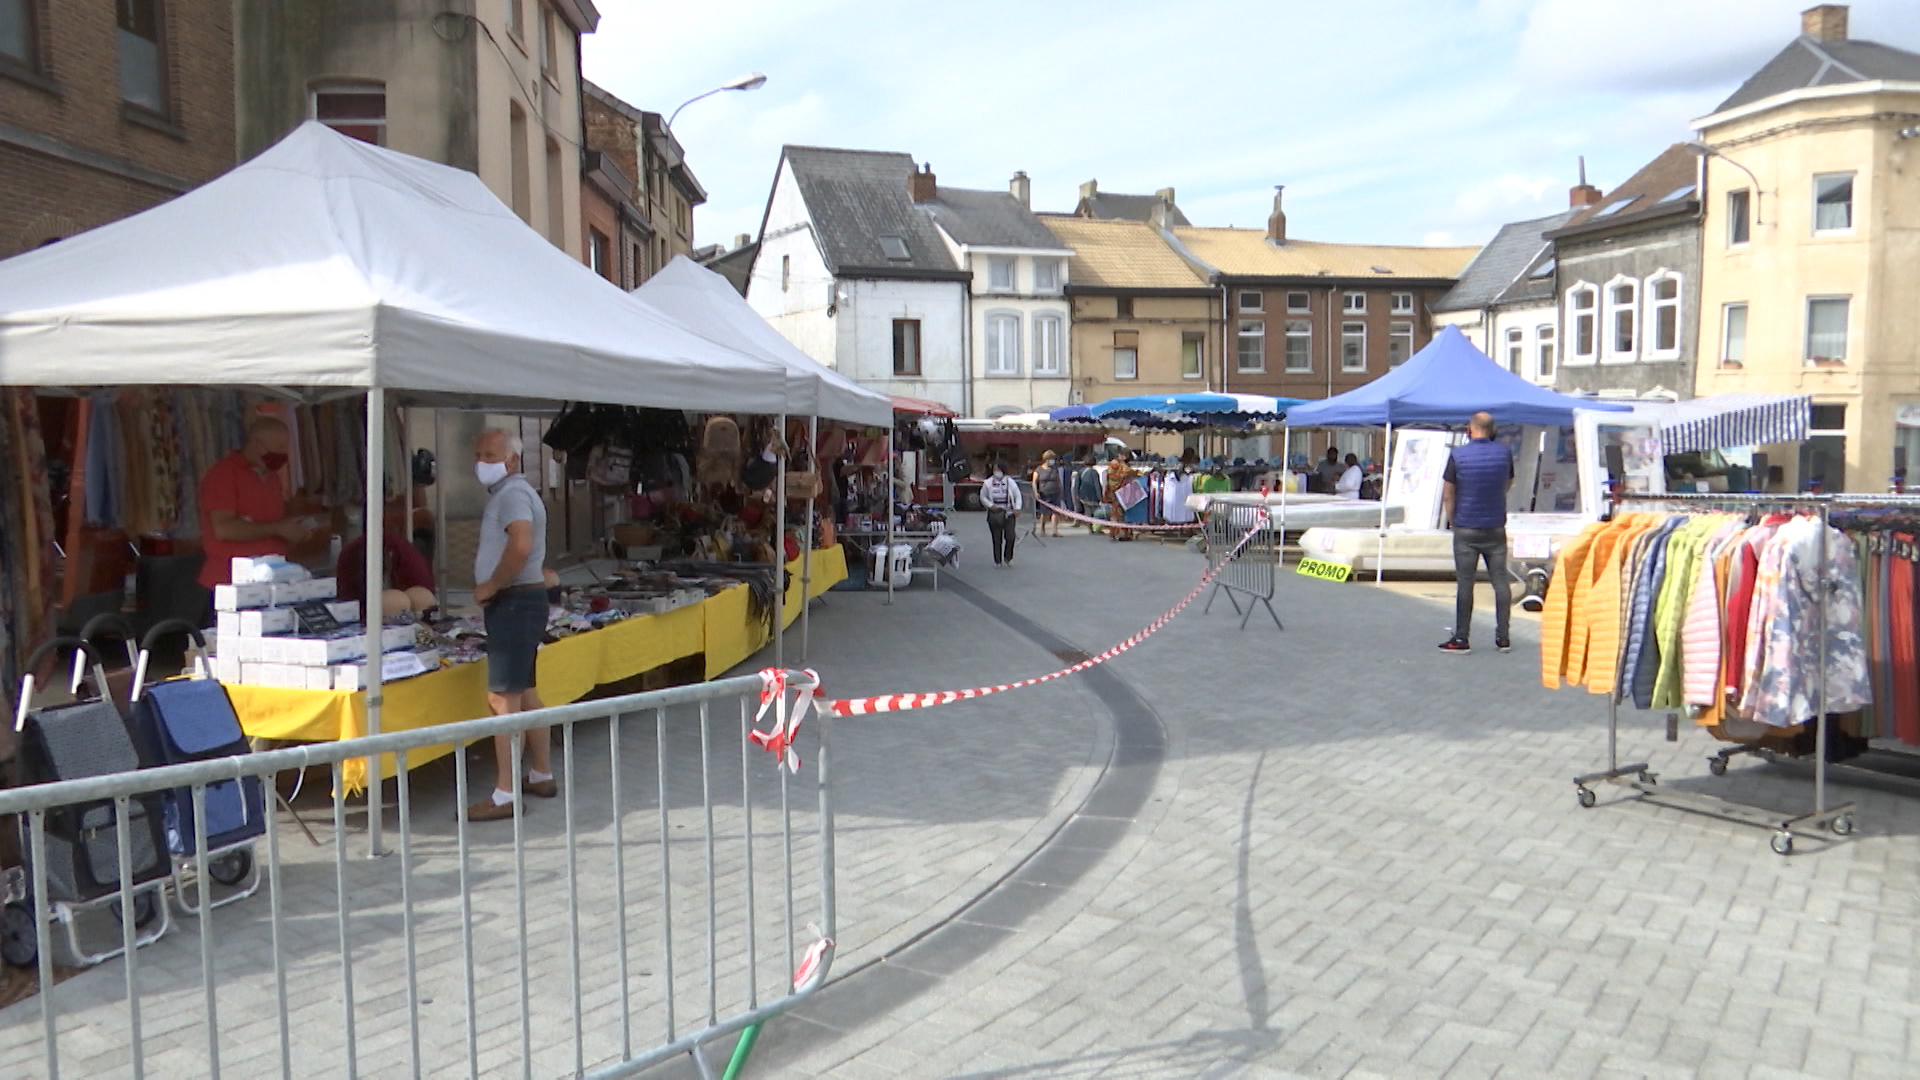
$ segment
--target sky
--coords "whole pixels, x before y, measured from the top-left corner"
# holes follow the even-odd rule
[[[1104,192],[1147,193],[1170,185],[1193,224],[1264,228],[1276,185],[1284,184],[1289,236],[1340,243],[1481,244],[1502,224],[1563,210],[1583,154],[1590,183],[1609,191],[1674,141],[1798,34],[1804,0],[1158,0],[976,0],[941,4],[870,0],[597,0],[603,22],[583,43],[585,76],[638,107],[667,114],[682,101],[751,70],[768,76],[761,90],[718,94],[690,106],[673,126],[709,199],[696,213],[696,243],[731,244],[736,233],[756,234],[783,143],[899,151],[931,164],[942,185],[1003,190],[1016,169],[1030,174],[1035,210],[1072,210],[1082,182],[1095,178]],[[1920,0],[1856,0],[1849,35],[1920,52]]]

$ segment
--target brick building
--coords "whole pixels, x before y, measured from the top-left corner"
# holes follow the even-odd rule
[[[588,80],[584,84],[583,104],[589,174],[596,152],[605,164],[626,178],[630,186],[624,197],[632,212],[619,241],[623,259],[633,259],[636,285],[659,271],[677,255],[694,256],[692,209],[706,201],[706,193],[687,166],[683,149],[658,114],[639,109]],[[604,184],[600,195],[609,205],[602,210],[602,223],[607,223],[606,210],[619,208],[619,200],[606,193]],[[631,250],[636,241],[641,249],[637,258]]]
[[[213,0],[0,0],[0,193],[0,259],[141,211],[217,176],[235,162],[232,3]]]

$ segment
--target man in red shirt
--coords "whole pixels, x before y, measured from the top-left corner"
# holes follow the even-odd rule
[[[198,581],[207,589],[231,581],[231,561],[233,557],[284,554],[290,545],[304,540],[309,532],[303,521],[287,518],[283,490],[277,472],[288,464],[289,431],[283,422],[270,417],[256,417],[248,426],[246,444],[208,468],[199,485],[199,510],[202,544],[206,557]]]

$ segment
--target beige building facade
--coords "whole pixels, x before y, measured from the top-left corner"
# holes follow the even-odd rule
[[[1846,38],[1846,8],[1830,5],[1807,11],[1803,35],[1715,112],[1694,124],[1704,145],[1701,336],[1695,391],[1701,395],[1741,392],[1802,393],[1813,396],[1813,435],[1799,448],[1773,448],[1772,463],[1784,466],[1779,486],[1798,491],[1817,481],[1827,491],[1883,491],[1897,471],[1920,466],[1920,232],[1920,55]]]

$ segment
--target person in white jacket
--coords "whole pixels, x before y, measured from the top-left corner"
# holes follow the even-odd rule
[[[1344,457],[1346,468],[1335,484],[1335,492],[1339,497],[1347,499],[1358,499],[1363,481],[1363,473],[1356,454],[1350,453]]]
[[[1007,475],[1002,464],[997,461],[993,464],[991,476],[982,484],[981,498],[986,510],[994,563],[998,565],[1011,564],[1013,558],[1017,515],[1022,507],[1022,495],[1017,481]]]

